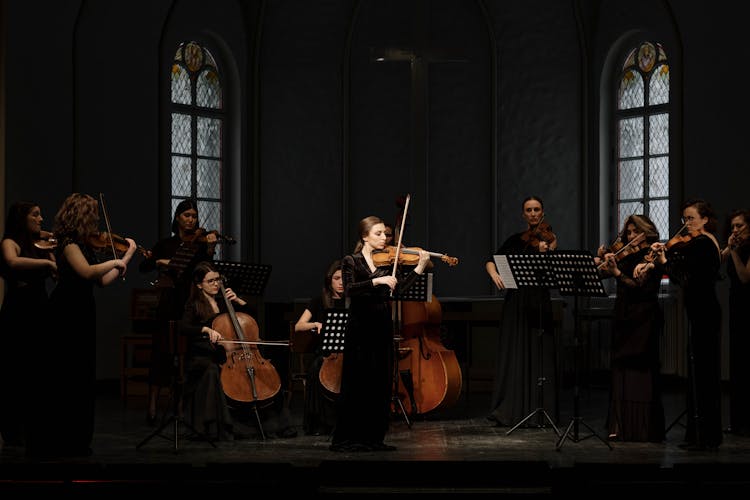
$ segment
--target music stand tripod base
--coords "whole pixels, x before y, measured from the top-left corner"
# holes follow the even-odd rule
[[[580,250],[572,251],[560,251],[549,254],[550,265],[556,277],[561,295],[574,295],[574,345],[575,349],[574,358],[574,405],[573,416],[565,431],[556,444],[556,451],[560,450],[568,437],[576,443],[595,436],[611,450],[613,449],[610,443],[599,435],[592,427],[587,424],[579,414],[579,391],[580,383],[579,362],[581,345],[579,309],[579,296],[607,296],[591,252]],[[579,436],[579,431],[581,424],[591,433],[583,437]]]

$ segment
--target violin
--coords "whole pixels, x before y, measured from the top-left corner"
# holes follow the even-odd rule
[[[56,238],[52,232],[41,230],[38,239],[35,240],[33,244],[38,249],[46,251],[51,251],[56,249],[58,242]]]
[[[383,250],[377,250],[372,253],[373,262],[376,267],[392,266],[396,258],[397,246],[388,246]],[[416,266],[419,262],[419,253],[422,249],[418,247],[402,247],[399,253],[398,263],[407,266]],[[439,258],[450,266],[454,266],[458,264],[458,258],[435,252],[428,252],[431,257]]]
[[[215,230],[207,230],[204,228],[198,228],[192,233],[188,234],[183,237],[183,241],[194,243],[207,243],[207,235],[216,235],[216,244],[222,243],[235,244],[236,240],[230,236],[224,235]]]
[[[539,248],[539,243],[544,242],[550,244],[557,238],[552,231],[551,226],[542,219],[535,227],[531,227],[521,234],[521,239],[525,242],[527,247]]]
[[[619,239],[614,243],[606,253],[613,253],[616,261],[620,261],[627,256],[634,254],[648,247],[649,245],[645,238],[645,233],[639,233],[631,240],[625,244]],[[607,265],[606,260],[599,265],[597,269],[603,269]]]
[[[125,254],[129,248],[129,242],[123,237],[116,234],[103,231],[105,232],[97,232],[90,234],[87,240],[87,245],[96,252],[107,252],[111,251],[113,247],[118,258]],[[138,244],[137,249],[142,255],[147,256],[148,250]]]

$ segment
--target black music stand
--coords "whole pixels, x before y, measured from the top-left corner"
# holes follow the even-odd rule
[[[581,250],[559,251],[549,254],[550,267],[556,278],[560,294],[574,297],[574,345],[575,349],[574,358],[574,405],[573,416],[565,431],[556,444],[556,450],[559,451],[571,433],[570,439],[576,443],[595,436],[611,450],[613,449],[609,442],[597,434],[594,429],[585,422],[579,413],[579,382],[580,372],[579,361],[581,344],[579,310],[579,296],[607,296],[593,256],[590,252]],[[586,427],[590,433],[582,438],[579,434],[580,425]]]
[[[180,342],[179,333],[177,330],[175,321],[168,321],[168,332],[173,358],[173,363],[172,380],[170,394],[172,413],[168,419],[163,419],[161,425],[137,445],[135,449],[139,449],[148,443],[153,437],[158,436],[168,440],[172,439],[175,454],[180,449],[178,444],[181,424],[189,429],[196,436],[209,443],[212,447],[216,448],[215,443],[206,436],[198,431],[183,418],[182,413],[182,403],[183,389],[185,381],[184,366],[184,356],[186,348],[184,342]],[[172,437],[170,438],[161,433],[169,426],[172,426]]]
[[[406,389],[412,404],[412,411],[415,416],[418,412],[415,399],[413,383],[411,376],[410,370],[404,371],[399,371],[399,365],[401,349],[400,344],[402,338],[400,334],[401,325],[400,308],[400,302],[404,301],[425,302],[432,300],[433,280],[433,273],[426,273],[419,275],[409,288],[399,291],[397,287],[392,296],[396,312],[396,320],[394,326],[397,332],[394,336],[393,385],[392,401],[397,404],[408,427],[411,428],[411,423],[406,412],[398,392],[399,375]]]
[[[324,354],[339,353],[344,352],[344,338],[348,327],[349,313],[347,309],[337,309],[331,308],[325,310],[325,318],[322,324],[322,342],[321,349]]]
[[[325,356],[337,353],[343,353],[345,348],[345,336],[348,329],[349,315],[348,309],[334,308],[327,308],[325,312],[321,330],[322,339],[321,344],[321,351]],[[329,440],[335,432],[335,423],[329,435]]]
[[[528,287],[533,287],[549,289],[555,288],[557,284],[553,273],[549,266],[549,253],[520,253],[494,256],[495,263],[501,278],[506,287],[514,289]],[[537,415],[540,419],[537,427],[541,428],[546,426],[544,419],[550,424],[555,433],[559,438],[561,434],[554,421],[544,407],[544,385],[547,381],[544,374],[543,351],[544,331],[542,317],[542,303],[539,302],[539,327],[535,329],[538,340],[538,356],[539,374],[537,378],[537,407],[507,431],[505,435],[509,435]]]
[[[227,261],[213,261],[212,265],[225,279],[225,283],[238,295],[245,297],[256,296],[262,296],[270,275],[272,268],[270,265],[248,263]],[[254,368],[249,365],[248,370],[253,398],[251,403],[260,435],[262,440],[266,438],[258,408]]]

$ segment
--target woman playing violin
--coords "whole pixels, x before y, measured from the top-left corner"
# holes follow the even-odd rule
[[[341,391],[337,408],[338,419],[330,449],[334,451],[371,451],[392,450],[396,448],[385,444],[384,440],[389,424],[393,379],[393,328],[390,299],[393,289],[405,290],[415,282],[418,274],[422,274],[430,258],[430,254],[422,249],[418,264],[401,280],[394,276],[390,267],[376,267],[373,261],[373,250],[383,250],[386,246],[385,224],[379,217],[369,216],[359,222],[359,240],[353,253],[343,259],[342,272],[345,295],[350,301],[349,325],[345,336]]]
[[[532,195],[522,202],[522,216],[527,225],[526,230],[510,236],[486,261],[485,268],[495,286],[505,292],[500,332],[497,346],[496,363],[497,368],[488,420],[499,426],[513,425],[537,408],[539,363],[547,381],[555,388],[555,343],[550,293],[548,289],[541,287],[528,287],[506,290],[495,264],[493,254],[542,253],[555,250],[557,246],[557,238],[552,229],[544,220],[543,200]],[[557,395],[555,390],[544,391],[544,406],[556,414],[557,408]],[[540,360],[539,351],[540,341],[542,345],[542,355]]]
[[[746,309],[750,301],[750,209],[733,210],[729,217],[730,234],[727,239],[727,245],[722,251],[730,284],[729,289],[729,335],[730,389],[729,394],[730,406],[729,431],[737,435],[750,436],[750,402],[747,396],[747,389],[750,385],[750,372],[745,366],[748,352],[750,352],[750,329],[748,325]]]
[[[333,429],[336,421],[334,404],[321,387],[319,373],[325,359],[320,346],[321,342],[317,342],[314,359],[309,364],[305,389],[303,420],[303,428],[306,435],[328,435]],[[311,331],[319,335],[322,329],[325,311],[332,308],[342,309],[345,307],[344,290],[341,266],[341,260],[335,260],[328,268],[324,278],[323,288],[319,296],[312,298],[310,302],[296,323],[294,329],[298,332]]]
[[[41,332],[29,331],[33,318],[48,318],[48,295],[46,289],[47,279],[55,276],[57,269],[53,254],[48,250],[40,250],[34,243],[40,239],[42,220],[41,209],[36,203],[20,201],[11,205],[5,220],[5,229],[1,243],[0,276],[5,280],[5,294],[0,311],[0,331],[2,335],[2,343],[0,363],[0,398],[3,402],[0,412],[0,433],[5,446],[20,446],[24,443],[25,397],[31,389],[19,375],[24,372],[28,360],[18,354],[27,348],[29,336],[34,337]]]
[[[713,209],[709,203],[700,199],[686,201],[682,206],[682,219],[689,237],[668,248],[668,244],[654,242],[651,247],[655,254],[655,261],[642,267],[648,269],[655,265],[662,265],[671,279],[681,286],[685,308],[689,323],[687,335],[688,353],[688,422],[684,447],[691,449],[717,448],[722,442],[720,372],[720,340],[721,310],[716,291],[716,283],[721,262],[719,245],[713,233],[716,229],[717,224]]]
[[[140,263],[139,270],[144,273],[157,271],[156,285],[159,289],[159,302],[157,308],[157,316],[162,323],[162,328],[153,335],[151,365],[149,375],[149,405],[146,419],[151,425],[157,421],[157,404],[160,388],[170,385],[172,358],[167,331],[168,321],[180,319],[191,288],[191,277],[193,269],[198,262],[212,260],[218,238],[214,232],[205,235],[204,241],[194,241],[199,225],[198,205],[194,199],[185,199],[178,204],[175,210],[171,226],[172,236],[159,240]]]
[[[39,370],[32,370],[41,378],[35,381],[38,387],[44,387],[46,398],[36,398],[39,407],[35,408],[27,430],[27,452],[33,455],[70,455],[83,456],[91,453],[90,446],[93,435],[95,395],[94,390],[96,367],[96,308],[93,285],[106,286],[116,282],[124,274],[137,246],[133,239],[128,239],[129,248],[122,257],[99,263],[94,251],[87,244],[89,236],[99,230],[99,206],[96,199],[86,194],[73,193],[65,199],[56,215],[53,231],[59,241],[55,253],[58,269],[58,282],[50,296],[50,309],[56,325],[43,333],[35,351],[42,359],[36,359]],[[49,408],[55,408],[54,418],[49,417]]]
[[[624,246],[617,255],[613,252],[604,253],[602,274],[614,277],[618,281],[614,306],[612,359],[610,404],[608,418],[609,436],[610,440],[661,442],[664,438],[664,413],[659,382],[660,374],[659,341],[663,326],[663,315],[658,298],[661,279],[661,273],[656,270],[646,273],[636,280],[632,276],[635,267],[650,251],[650,244],[658,241],[659,235],[654,223],[647,216],[634,214],[626,219],[621,233]]]

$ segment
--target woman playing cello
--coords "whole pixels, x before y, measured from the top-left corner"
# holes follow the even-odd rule
[[[338,379],[340,380],[340,370],[341,364],[339,358],[343,353],[330,354],[326,359],[323,355],[318,341],[315,358],[311,361],[308,370],[308,378],[305,388],[303,423],[304,432],[309,435],[330,434],[335,424],[335,407],[333,402],[321,386],[320,371],[323,366],[330,365],[333,371],[338,370]],[[326,309],[335,308],[341,309],[345,307],[344,291],[342,277],[341,260],[336,260],[329,267],[325,275],[323,288],[320,295],[312,299],[294,326],[296,332],[311,331],[320,334]]]
[[[185,409],[186,417],[193,427],[212,440],[231,440],[235,438],[233,423],[222,386],[220,374],[220,365],[226,361],[226,351],[219,343],[224,338],[222,333],[211,328],[212,322],[218,315],[227,311],[225,303],[219,295],[221,277],[209,262],[199,262],[192,272],[192,284],[189,297],[185,305],[183,317],[179,324],[179,333],[188,339],[186,359]],[[247,306],[246,302],[235,294],[231,288],[226,288],[226,297],[241,309]]]

